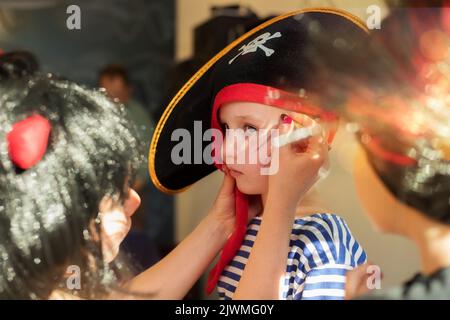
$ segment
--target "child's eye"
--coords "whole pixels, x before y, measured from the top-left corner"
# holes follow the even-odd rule
[[[244,131],[247,133],[255,133],[257,130],[258,129],[253,126],[249,125],[245,125],[244,127]]]

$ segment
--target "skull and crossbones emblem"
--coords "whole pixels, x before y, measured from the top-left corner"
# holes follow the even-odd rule
[[[281,33],[277,32],[271,35],[268,31],[265,33],[258,36],[258,37],[251,41],[247,44],[242,46],[239,50],[240,51],[234,58],[229,61],[229,65],[230,64],[237,58],[242,55],[249,53],[255,52],[259,49],[263,50],[267,58],[268,57],[270,56],[276,51],[272,49],[265,46],[265,44],[267,41],[272,39],[281,37]]]

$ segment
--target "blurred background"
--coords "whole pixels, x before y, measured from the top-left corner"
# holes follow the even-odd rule
[[[19,50],[28,50],[33,53],[42,71],[54,73],[91,87],[104,87],[111,96],[125,104],[130,118],[137,124],[142,139],[149,144],[154,126],[170,98],[197,69],[230,42],[264,21],[276,15],[303,8],[324,6],[341,8],[355,14],[365,21],[370,17],[367,8],[371,5],[378,5],[382,18],[389,13],[389,4],[382,0],[347,0],[321,1],[280,0],[274,1],[258,0],[113,0],[0,0],[0,47],[2,51]],[[140,270],[151,266],[191,232],[208,211],[220,186],[222,174],[217,172],[205,178],[183,193],[175,196],[164,195],[153,187],[148,177],[147,164],[143,164],[135,186],[144,202],[138,213],[134,215],[133,228],[122,247],[123,252],[132,256]],[[355,190],[352,174],[353,160],[358,147],[348,125],[342,124],[331,152],[331,172],[327,179],[320,182],[316,188],[321,201],[335,213],[345,218],[354,235],[366,250],[370,260],[380,266],[384,274],[383,287],[402,282],[412,276],[419,267],[418,256],[410,243],[399,237],[379,233],[373,229],[364,215]],[[68,30],[66,23],[68,6],[76,4],[81,10],[81,29]],[[203,296],[204,278],[190,292],[186,299],[215,298]]]

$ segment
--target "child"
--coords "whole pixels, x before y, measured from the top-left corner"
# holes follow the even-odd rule
[[[367,215],[378,230],[403,236],[412,241],[419,252],[421,266],[420,272],[407,282],[392,288],[383,288],[361,297],[367,299],[450,299],[450,133],[449,97],[450,89],[448,74],[450,63],[450,27],[449,23],[450,11],[448,6],[431,8],[428,2],[413,9],[396,9],[383,23],[383,28],[372,35],[363,60],[372,62],[364,66],[370,78],[357,74],[359,57],[355,56],[353,62],[353,83],[358,82],[359,86],[352,89],[346,113],[360,128],[358,135],[363,149],[355,163],[355,175],[356,185]],[[368,292],[367,283],[367,266],[363,266],[349,275],[347,298],[353,298]]]
[[[165,192],[178,192],[214,170],[213,163],[225,172],[224,183],[229,185],[229,207],[236,215],[236,226],[208,280],[207,293],[217,286],[221,299],[342,299],[344,295],[345,273],[365,261],[367,256],[341,217],[325,212],[303,212],[298,204],[317,180],[319,174],[327,164],[327,153],[335,131],[337,117],[321,108],[334,93],[328,91],[326,69],[328,64],[334,65],[345,59],[352,50],[361,50],[359,39],[366,37],[365,27],[358,19],[342,11],[331,9],[310,9],[283,15],[263,24],[228,46],[195,74],[170,103],[157,126],[150,150],[149,162],[152,179],[156,186]],[[200,164],[191,165],[190,161],[174,161],[181,132],[197,134],[197,120],[213,129],[214,141],[210,157]],[[257,153],[268,140],[270,165],[264,161],[238,163],[232,154],[241,155],[247,160]],[[328,59],[318,60],[310,53],[323,39],[326,34]],[[242,144],[230,141],[228,132],[234,131],[241,133]],[[250,138],[255,135],[267,137],[251,147]],[[287,141],[302,140],[278,148],[273,141]],[[270,130],[280,130],[280,139],[271,141]],[[268,175],[261,172],[276,164],[279,168]],[[335,47],[345,47],[346,53],[334,56]],[[193,151],[195,156],[204,154],[195,141]],[[226,134],[222,146],[217,130]],[[192,152],[191,145],[183,156]]]

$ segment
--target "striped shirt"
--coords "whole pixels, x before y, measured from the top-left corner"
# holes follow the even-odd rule
[[[280,300],[332,299],[337,300],[345,298],[345,273],[358,265],[366,262],[366,253],[352,235],[346,223],[341,217],[331,214],[315,214],[295,219],[290,238],[290,248],[287,258],[286,272],[280,284]],[[246,235],[240,248],[236,255],[223,271],[217,285],[219,297],[226,300],[232,299],[248,259],[259,229],[262,219],[261,217],[256,217],[249,222]]]

